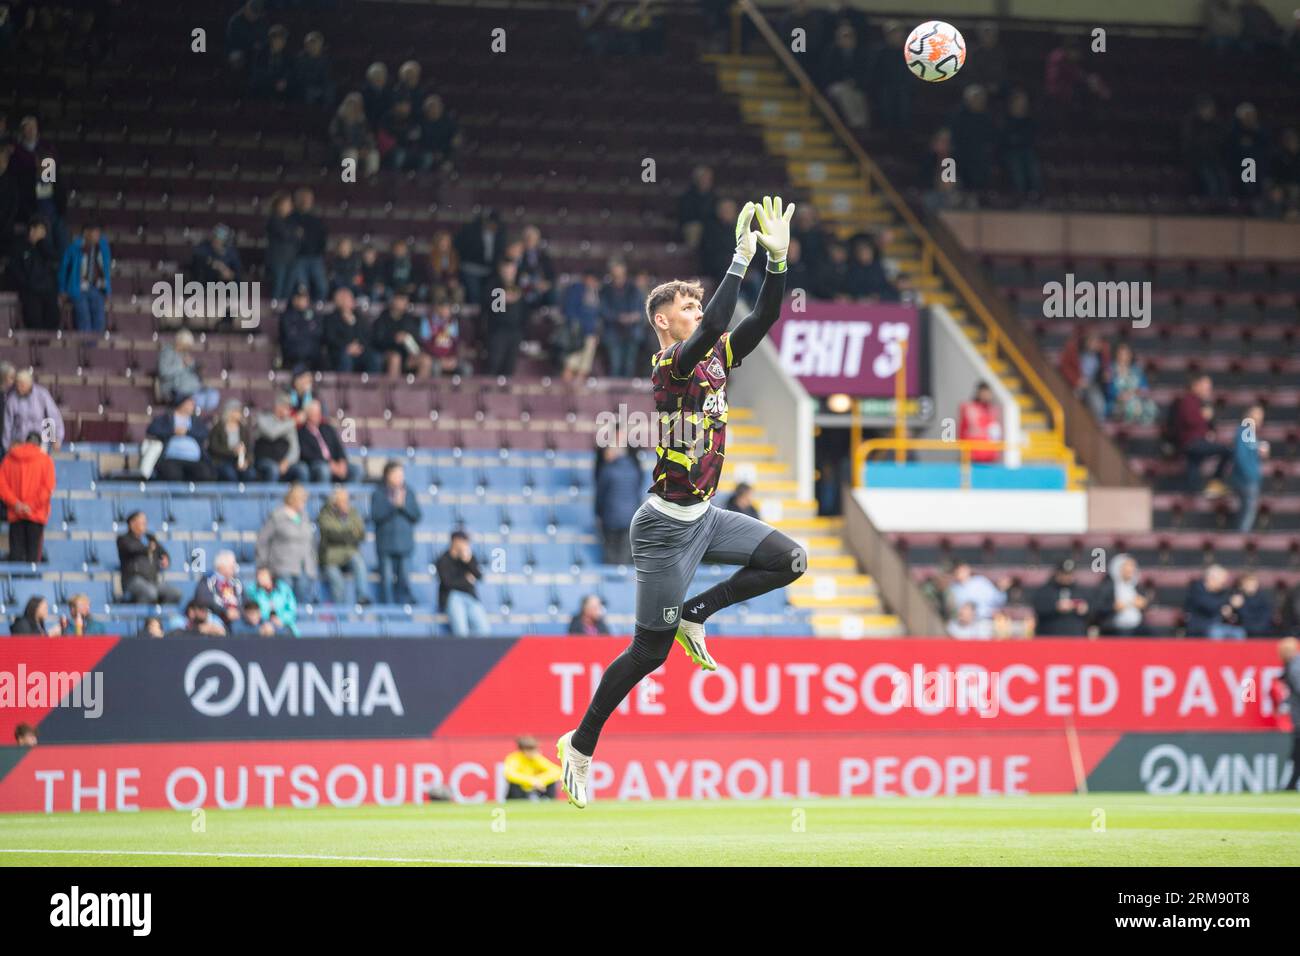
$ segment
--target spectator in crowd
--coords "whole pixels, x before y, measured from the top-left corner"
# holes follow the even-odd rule
[[[330,62],[324,51],[325,45],[324,35],[317,31],[312,31],[305,36],[302,50],[295,59],[293,75],[294,87],[299,97],[309,106],[327,107],[335,101]]]
[[[573,616],[568,627],[568,634],[593,636],[609,634],[605,618],[606,610],[600,597],[595,594],[588,594],[583,599],[578,613]]]
[[[421,125],[408,99],[395,100],[387,115],[381,118],[377,137],[378,147],[385,167],[393,170],[410,171],[421,169],[423,156],[420,147]]]
[[[469,536],[462,530],[452,532],[449,548],[437,560],[435,566],[439,581],[439,610],[447,613],[450,633],[455,637],[489,636],[490,626],[486,611],[477,595],[476,585],[482,577],[482,572],[472,551]]]
[[[451,234],[445,230],[438,230],[433,237],[426,272],[431,285],[443,289],[450,302],[459,305],[465,301],[465,291],[461,283],[461,271],[459,255],[453,243]]]
[[[267,242],[265,264],[265,274],[270,286],[270,294],[274,305],[284,302],[290,295],[295,282],[297,265],[304,230],[298,220],[294,218],[294,206],[292,197],[286,192],[280,192],[271,197],[269,204],[271,211],[267,224]]]
[[[318,483],[359,481],[361,477],[361,467],[355,463],[349,462],[345,448],[337,430],[323,418],[321,403],[315,399],[306,404],[304,411],[305,419],[299,430],[300,461],[307,466],[311,481]]]
[[[20,438],[24,438],[34,432],[39,434],[43,443],[52,445],[52,451],[59,451],[65,439],[65,429],[61,413],[48,390],[34,381],[34,373],[30,367],[16,372],[13,388],[5,395],[3,441],[4,448],[11,448]]]
[[[599,277],[593,270],[587,270],[580,279],[569,284],[565,289],[561,309],[565,323],[563,335],[559,336],[565,343],[564,370],[563,375],[564,381],[571,382],[588,377],[591,373],[597,348],[599,344],[599,325],[601,314],[601,286]]]
[[[874,240],[864,236],[855,239],[852,245],[853,257],[846,274],[844,291],[853,301],[861,302],[898,301],[899,295],[880,262],[878,249]]]
[[[0,263],[7,262],[17,246],[17,232],[24,201],[23,185],[11,167],[10,162],[14,147],[0,132]]]
[[[433,360],[420,346],[420,320],[410,309],[410,300],[408,295],[402,292],[395,292],[387,307],[375,322],[373,329],[374,350],[382,354],[386,375],[396,377],[403,373],[412,374],[418,379],[428,379],[432,372]]]
[[[1121,343],[1116,346],[1109,374],[1105,379],[1107,410],[1107,417],[1128,423],[1147,424],[1154,422],[1157,416],[1157,409],[1154,400],[1150,397],[1148,381],[1142,368],[1135,363],[1132,348],[1126,343]]]
[[[299,368],[294,371],[288,392],[295,414],[295,422],[300,428],[306,421],[306,407],[314,400],[313,389],[315,377],[311,370],[304,368]]]
[[[228,21],[225,36],[227,57],[232,68],[241,72],[252,63],[260,52],[266,47],[268,31],[264,16],[265,0],[247,0]]]
[[[803,254],[802,246],[799,240],[792,237],[787,250],[786,266],[787,288],[793,290],[803,290],[807,293],[811,293],[812,279],[812,273]]]
[[[147,431],[147,436],[162,443],[163,447],[152,476],[164,481],[206,482],[215,480],[217,474],[207,457],[208,427],[198,416],[193,398],[184,396],[177,400],[172,411],[156,416]]]
[[[36,730],[34,726],[26,722],[22,722],[17,725],[15,729],[15,741],[17,746],[21,748],[28,748],[37,746],[38,738]]]
[[[393,101],[393,95],[389,83],[388,69],[383,62],[376,61],[370,64],[365,73],[365,78],[361,92],[365,115],[376,120],[387,115]]]
[[[1282,200],[1295,204],[1300,201],[1300,130],[1292,127],[1284,130],[1280,135],[1278,148],[1269,164],[1269,170],[1272,180],[1282,191]]]
[[[1239,579],[1233,600],[1240,600],[1235,604],[1238,623],[1245,631],[1247,638],[1271,637],[1277,635],[1277,629],[1274,624],[1274,603],[1272,597],[1262,589],[1257,575],[1250,571]]]
[[[283,629],[296,638],[300,635],[298,624],[298,599],[289,580],[273,574],[271,569],[265,566],[258,566],[253,585],[246,589],[246,605],[249,600],[257,605],[260,618],[278,630]]]
[[[1202,95],[1197,98],[1194,110],[1183,119],[1181,135],[1181,156],[1194,178],[1199,194],[1215,200],[1227,197],[1229,190],[1228,176],[1224,154],[1226,132],[1219,118],[1215,99],[1208,95]]]
[[[93,616],[90,597],[82,592],[69,598],[68,605],[67,625],[63,629],[63,636],[85,636],[100,635],[108,633],[107,629]]]
[[[845,245],[839,242],[830,242],[827,247],[826,258],[822,260],[813,277],[813,294],[815,298],[834,301],[847,301],[848,274],[850,269],[848,251]]]
[[[1036,633],[1041,636],[1086,636],[1090,614],[1090,604],[1081,588],[1077,587],[1074,561],[1066,558],[1058,567],[1051,578],[1035,591],[1032,603],[1037,619]]]
[[[285,392],[276,395],[274,411],[270,413],[259,413],[255,419],[253,452],[254,466],[261,480],[269,482],[277,481],[300,482],[308,480],[310,476],[307,467],[300,462],[300,448],[292,398]]]
[[[379,599],[381,603],[415,603],[408,581],[409,564],[415,549],[414,531],[421,518],[422,512],[416,495],[409,490],[405,482],[405,469],[399,462],[389,462],[384,469],[381,483],[372,494],[370,514],[374,525],[380,577]]]
[[[0,498],[7,510],[9,525],[9,551],[7,560],[11,562],[41,562],[45,527],[49,520],[52,495],[56,486],[55,465],[50,456],[43,451],[39,432],[30,432],[24,442],[11,446],[0,465]]]
[[[208,236],[195,247],[191,257],[189,279],[203,283],[217,283],[238,282],[242,280],[242,261],[235,243],[234,231],[227,225],[219,223],[212,228]]]
[[[1078,113],[1090,111],[1110,99],[1110,89],[1098,74],[1087,72],[1082,65],[1083,55],[1078,37],[1071,35],[1063,38],[1061,44],[1049,53],[1046,61],[1044,88],[1055,112],[1063,122],[1076,117]]]
[[[1243,199],[1256,199],[1262,191],[1262,183],[1268,179],[1268,165],[1272,152],[1272,141],[1268,131],[1263,126],[1257,108],[1251,102],[1242,102],[1236,107],[1227,138],[1227,166],[1231,172],[1229,179],[1235,195]],[[1255,164],[1256,175],[1248,178],[1241,175],[1245,160],[1251,160]]]
[[[1240,49],[1243,24],[1241,11],[1233,0],[1202,0],[1202,18],[1205,31],[1205,42],[1217,54]]]
[[[447,111],[442,97],[436,94],[425,97],[421,106],[421,113],[417,128],[418,168],[422,170],[439,169],[446,171],[453,169],[456,151],[462,142],[458,121]]]
[[[126,603],[175,604],[181,600],[180,591],[165,582],[163,575],[170,566],[169,554],[153,533],[147,531],[148,519],[145,511],[136,511],[127,517],[127,531],[118,537],[116,542],[120,568],[123,599]]]
[[[644,313],[644,301],[640,291],[629,279],[627,265],[618,259],[609,263],[609,277],[601,291],[601,338],[606,348],[610,377],[627,378],[635,376],[640,369],[638,360],[641,340],[641,326],[646,320]],[[732,220],[734,233],[735,215]],[[734,248],[734,234],[731,242]]]
[[[47,600],[39,596],[32,596],[26,603],[23,614],[13,620],[10,629],[10,635],[61,636],[60,622],[56,619],[51,624],[51,617]]]
[[[58,155],[49,141],[41,137],[38,119],[29,114],[21,119],[17,139],[10,163],[24,195],[23,207],[28,223],[38,220],[46,223],[52,247],[52,260],[56,270],[67,242],[65,219],[67,196],[64,176],[48,176],[48,170],[58,170]]]
[[[161,619],[156,616],[149,616],[145,620],[137,636],[152,638],[161,638],[165,637],[165,631]]]
[[[968,41],[968,56],[962,68],[962,77],[968,83],[980,83],[994,99],[1000,98],[1006,89],[1010,70],[1005,49],[1000,42],[1000,35],[997,23],[990,21],[984,21],[977,25],[975,36]],[[906,38],[904,34],[897,37],[897,43],[891,47],[887,45],[884,49],[896,55],[896,51],[902,48]]]
[[[504,259],[497,264],[495,280],[490,280],[487,288],[488,306],[485,316],[487,325],[488,359],[486,373],[493,376],[512,376],[515,370],[524,334],[527,315],[523,289],[518,285],[518,270],[515,262]]]
[[[377,302],[385,302],[389,297],[389,291],[386,284],[388,273],[387,263],[381,260],[377,248],[367,243],[361,250],[362,297]]]
[[[5,418],[5,408],[8,395],[14,387],[17,375],[17,371],[11,362],[0,361],[0,456],[2,456],[6,447],[3,442],[3,425]]]
[[[728,198],[718,199],[713,212],[703,225],[697,255],[697,260],[700,272],[707,275],[722,274],[730,262],[736,245],[735,228],[739,211],[735,201]],[[614,267],[611,262],[611,276]]]
[[[991,621],[1007,604],[1007,593],[1011,585],[1010,579],[1005,577],[996,584],[985,575],[974,574],[968,562],[960,561],[953,568],[951,581],[945,593],[946,617],[957,617],[962,606],[969,604],[974,606],[976,618],[980,621]]]
[[[1241,17],[1241,38],[1243,51],[1248,54],[1262,53],[1282,47],[1283,30],[1271,12],[1258,0],[1239,0],[1239,9]]]
[[[508,785],[506,799],[525,799],[530,800],[555,799],[557,794],[557,784],[561,777],[561,768],[556,764],[540,753],[536,739],[528,735],[517,738],[517,749],[505,757],[503,767],[505,777]]]
[[[521,231],[522,248],[518,261],[518,283],[525,292],[531,308],[554,305],[556,301],[555,286],[556,272],[550,256],[543,247],[541,233],[536,225],[528,225]]]
[[[1237,531],[1250,532],[1254,526],[1258,510],[1263,475],[1261,462],[1269,457],[1270,445],[1258,435],[1264,424],[1264,410],[1262,404],[1256,403],[1249,408],[1245,418],[1238,428],[1233,450],[1233,469],[1231,475],[1231,481],[1240,501]]]
[[[354,296],[366,294],[362,255],[356,248],[351,238],[342,236],[336,243],[334,254],[329,258],[327,265],[327,278],[332,295],[340,289],[345,289],[351,292]]]
[[[353,290],[346,285],[335,288],[333,295],[334,309],[325,319],[324,342],[333,370],[346,373],[355,372],[376,373],[380,366],[380,357],[372,348],[372,331],[369,319],[357,311]]]
[[[756,519],[760,519],[760,514],[753,500],[753,488],[747,483],[739,481],[725,504],[725,510],[741,513]]]
[[[1002,125],[1000,133],[1000,150],[1003,162],[1013,188],[1018,195],[1033,199],[1043,193],[1043,180],[1036,146],[1037,122],[1030,113],[1029,97],[1026,91],[1018,89],[1011,93],[1007,107],[1007,116]]]
[[[72,305],[75,329],[80,332],[103,333],[106,324],[105,315],[106,302],[111,292],[112,258],[108,241],[98,226],[88,225],[83,228],[82,235],[68,244],[61,261],[59,275],[59,291]]]
[[[305,367],[313,370],[320,369],[324,342],[324,320],[313,307],[307,285],[300,285],[294,292],[289,306],[281,316],[279,326],[279,342],[282,366],[286,368]]]
[[[253,58],[250,79],[250,89],[255,95],[285,101],[292,93],[293,63],[288,50],[289,30],[281,24],[275,24],[269,29],[267,47]]]
[[[241,615],[231,626],[231,636],[238,637],[266,637],[281,636],[283,629],[278,627],[271,621],[265,618],[259,603],[250,597],[245,599]]]
[[[424,92],[422,86],[422,70],[420,64],[414,60],[407,60],[400,65],[397,72],[397,78],[392,87],[393,106],[400,102],[405,102],[413,113],[418,109],[424,97]]]
[[[306,510],[308,492],[302,484],[294,483],[286,493],[282,505],[272,510],[259,532],[256,548],[257,567],[269,567],[275,579],[288,582],[300,603],[312,602],[319,572],[314,526]]]
[[[222,550],[217,553],[213,560],[213,572],[200,579],[191,603],[197,603],[211,611],[223,628],[228,628],[240,615],[244,598],[244,586],[239,577],[238,563],[234,551]]]
[[[991,639],[994,635],[994,624],[992,618],[979,618],[974,602],[965,602],[957,608],[956,615],[947,622],[946,629],[948,636],[958,639]]]
[[[356,171],[367,177],[372,177],[379,171],[381,159],[380,148],[368,121],[361,93],[353,92],[344,97],[329,125],[329,137],[339,159],[354,164]]]
[[[603,559],[606,564],[626,565],[631,563],[630,524],[641,502],[644,482],[642,472],[634,454],[619,441],[604,448],[602,452],[604,463],[596,478],[595,508],[604,543]]]
[[[437,298],[421,328],[421,348],[432,360],[433,374],[442,375],[469,374],[468,363],[462,362],[460,355],[460,324],[451,303],[444,298]]]
[[[289,219],[298,236],[298,247],[294,267],[295,275],[290,285],[306,284],[309,288],[314,301],[323,301],[328,293],[328,282],[325,264],[325,258],[328,242],[328,230],[323,220],[315,212],[314,192],[309,187],[298,188],[294,195],[294,210]]]
[[[163,345],[160,351],[157,376],[159,394],[163,401],[174,404],[182,397],[190,396],[200,414],[205,414],[214,410],[219,402],[219,390],[205,387],[199,374],[194,353],[196,343],[193,333],[187,329],[181,329],[176,334],[173,342]]]
[[[189,638],[222,637],[227,635],[226,626],[218,620],[214,619],[211,608],[196,599],[187,604],[185,610],[185,621],[183,626],[167,632],[165,638]]]
[[[973,192],[980,192],[989,186],[997,135],[993,120],[989,113],[987,91],[979,84],[970,84],[963,90],[961,104],[952,116],[948,125],[952,135],[953,157],[959,182],[963,188]]]
[[[1241,626],[1237,611],[1245,601],[1240,594],[1234,594],[1230,588],[1228,571],[1216,564],[1206,568],[1201,579],[1192,581],[1184,602],[1187,635],[1191,637],[1208,637],[1213,640],[1240,639],[1246,636],[1245,628]]]
[[[1228,490],[1223,480],[1234,451],[1227,445],[1214,441],[1214,410],[1212,381],[1209,375],[1199,372],[1192,377],[1188,391],[1179,398],[1171,410],[1170,437],[1177,450],[1185,458],[1184,487],[1189,494],[1196,494],[1201,490],[1203,478],[1201,469],[1203,462],[1210,460],[1215,463],[1213,478],[1205,488],[1207,496],[1213,498],[1222,497]]]
[[[454,238],[454,246],[460,260],[461,276],[467,303],[477,305],[483,303],[484,287],[505,244],[505,237],[498,213],[488,208],[473,220],[461,227]]]
[[[959,409],[958,439],[964,441],[1000,441],[1004,438],[1000,409],[994,400],[992,388],[982,380],[977,386],[972,400],[962,403]],[[975,463],[997,463],[1001,458],[1001,452],[996,450],[975,450],[970,453],[970,460]]]
[[[386,261],[386,285],[391,296],[400,292],[412,300],[422,300],[426,297],[427,289],[418,270],[416,262],[411,255],[409,245],[406,240],[398,238],[393,243]]]
[[[365,537],[365,527],[361,515],[351,504],[349,492],[346,487],[336,486],[317,517],[320,538],[319,565],[329,588],[330,595],[335,603],[353,605],[370,603],[368,592],[368,573],[361,550]],[[350,574],[353,588],[350,600],[345,600],[348,595],[344,574]]]
[[[47,224],[43,220],[35,219],[28,224],[26,241],[22,243],[11,267],[12,279],[18,293],[24,329],[53,331],[59,329],[62,321],[59,306],[58,260],[54,245],[49,237]]]
[[[829,241],[827,234],[818,221],[816,207],[811,203],[799,203],[793,222],[792,239],[797,239],[803,251],[805,259],[810,262],[820,262],[826,258]]]
[[[884,41],[871,52],[865,86],[869,96],[870,119],[879,130],[901,130],[911,121],[911,96],[915,81],[908,71],[898,69],[898,58],[907,38],[907,30],[899,20],[888,20],[882,26]]]
[[[1281,613],[1281,621],[1284,633],[1300,636],[1300,582],[1298,582],[1286,592],[1282,602]]]
[[[690,187],[678,198],[678,219],[682,237],[687,246],[692,249],[698,247],[705,224],[714,214],[718,199],[714,191],[714,173],[712,168],[706,165],[698,165],[692,170]]]
[[[864,131],[869,125],[869,109],[864,87],[871,65],[868,51],[859,42],[858,32],[849,20],[841,20],[836,27],[832,46],[821,58],[816,70],[818,82],[825,90],[828,99],[832,101],[850,128]]]
[[[1077,396],[1100,421],[1106,416],[1106,377],[1110,368],[1110,356],[1108,347],[1098,332],[1078,328],[1068,340],[1060,358],[1060,372]]]
[[[1151,602],[1151,595],[1141,586],[1136,559],[1127,554],[1118,554],[1111,559],[1107,578],[1100,587],[1097,602],[1098,622],[1103,636],[1126,637],[1146,637],[1152,634],[1145,622],[1145,613]]]
[[[225,482],[250,482],[259,479],[252,456],[253,440],[252,424],[245,418],[243,405],[237,400],[230,400],[222,408],[221,413],[210,432],[208,442],[208,455],[216,471],[217,480]]]

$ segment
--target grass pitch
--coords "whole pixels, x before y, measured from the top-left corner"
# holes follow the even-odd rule
[[[1300,865],[1300,795],[1158,796],[1094,793],[1088,796],[970,797],[923,799],[822,799],[743,802],[595,802],[580,812],[563,802],[381,807],[207,811],[201,833],[189,811],[0,816],[0,866],[151,866],[670,865],[1128,865],[1133,866]]]

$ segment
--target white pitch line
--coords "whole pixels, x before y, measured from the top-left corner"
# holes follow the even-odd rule
[[[356,862],[400,863],[537,867],[592,867],[600,864],[577,864],[530,861],[446,859],[300,854],[193,851],[131,850],[97,850],[0,848],[0,853],[23,854],[130,856],[154,856],[173,857],[302,860]]]

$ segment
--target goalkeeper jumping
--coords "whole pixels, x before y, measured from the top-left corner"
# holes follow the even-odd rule
[[[765,197],[761,205],[747,202],[736,223],[737,246],[732,263],[706,308],[702,308],[703,289],[698,283],[678,280],[658,285],[647,297],[646,314],[658,337],[660,349],[653,357],[652,382],[660,430],[653,484],[631,523],[630,536],[637,581],[635,632],[631,645],[609,665],[579,726],[558,740],[563,785],[573,806],[586,807],[589,766],[603,724],[638,683],[665,662],[675,639],[693,662],[710,671],[718,667],[706,648],[704,623],[714,612],[794,582],[807,567],[806,551],[785,534],[752,517],[711,506],[724,462],[727,405],[725,392],[728,376],[767,334],[779,316],[785,292],[787,252],[794,204],[783,209],[781,197]],[[753,311],[728,332],[741,281],[759,243],[767,255],[767,271]],[[728,579],[688,599],[685,593],[701,561],[739,565],[740,569]],[[749,228],[756,217],[758,232]]]

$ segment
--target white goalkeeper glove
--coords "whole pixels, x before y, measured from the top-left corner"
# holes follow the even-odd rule
[[[764,248],[767,254],[770,271],[784,271],[786,257],[790,242],[790,224],[795,208],[794,202],[783,209],[782,200],[778,197],[764,197],[762,204],[757,206],[755,210],[758,226],[757,240]]]
[[[735,272],[743,278],[744,273],[749,263],[755,255],[757,247],[757,234],[750,230],[750,225],[758,206],[752,202],[747,202],[738,217],[736,224],[736,247],[730,272]]]

